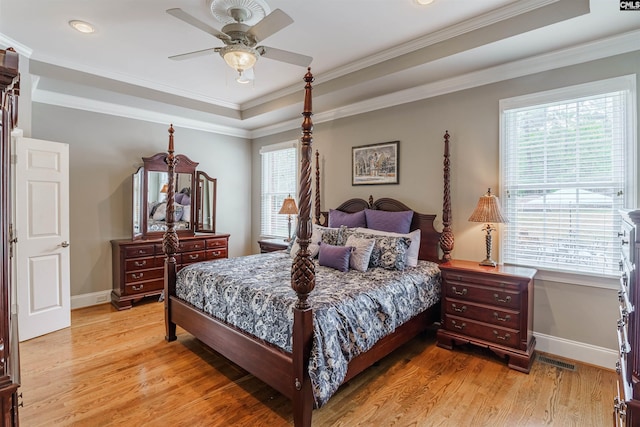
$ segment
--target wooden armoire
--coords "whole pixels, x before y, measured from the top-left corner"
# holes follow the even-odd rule
[[[2,113],[0,147],[0,171],[1,177],[0,190],[1,228],[2,242],[0,252],[2,259],[0,290],[0,403],[1,407],[0,426],[18,426],[18,409],[19,363],[17,325],[17,316],[12,316],[11,263],[12,251],[14,242],[11,229],[12,208],[11,203],[11,131],[17,124],[19,87],[18,54],[11,49],[0,51],[0,88],[2,92]]]

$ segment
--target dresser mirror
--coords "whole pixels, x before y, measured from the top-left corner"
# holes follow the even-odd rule
[[[215,216],[216,180],[209,177],[206,173],[196,171],[197,164],[184,155],[176,155],[177,163],[175,168],[174,189],[175,208],[174,215],[174,227],[179,236],[192,236],[197,232],[215,232]],[[133,221],[132,226],[133,238],[152,239],[161,238],[166,228],[166,214],[168,187],[169,180],[166,162],[167,153],[158,153],[150,157],[143,157],[143,165],[133,176]]]

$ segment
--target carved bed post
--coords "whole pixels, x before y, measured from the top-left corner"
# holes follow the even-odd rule
[[[170,321],[170,296],[175,294],[175,288],[177,269],[177,265],[175,256],[178,251],[179,242],[175,227],[174,203],[168,202],[166,212],[166,230],[163,236],[163,249],[166,255],[165,262],[164,287],[164,298],[165,320],[166,333],[165,340],[172,341],[176,339],[176,324]],[[178,160],[174,155],[174,141],[173,136],[174,130],[171,123],[169,130],[169,140],[168,153],[165,161],[168,167],[168,180],[167,201],[174,201],[175,184],[174,183],[175,176],[174,171]]]
[[[308,250],[312,232],[311,216],[311,172],[312,142],[312,106],[311,97],[313,77],[309,68],[304,78],[305,88],[301,144],[301,162],[299,200],[299,213],[297,229],[297,237],[300,248],[293,262],[291,277],[291,285],[298,298],[294,311],[293,336],[293,374],[295,391],[293,397],[294,421],[295,427],[310,426],[313,403],[311,384],[308,372],[308,366],[313,332],[312,317],[312,311],[307,300],[308,294],[315,288],[315,271],[313,261]]]
[[[315,204],[314,209],[315,223],[320,224],[321,209],[320,190],[320,172],[319,157],[319,153],[316,149],[315,156],[315,161],[316,159],[315,166],[316,169],[315,174],[316,179],[315,181],[316,185],[315,186]]]
[[[443,209],[443,229],[440,241],[440,246],[443,252],[442,260],[445,262],[451,260],[451,255],[454,245],[454,235],[451,228],[451,209],[450,186],[450,171],[449,136],[448,131],[445,131],[444,140],[445,149],[444,150],[444,186]]]

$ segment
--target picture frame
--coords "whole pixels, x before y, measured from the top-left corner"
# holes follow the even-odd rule
[[[399,141],[391,141],[382,143],[372,144],[352,147],[352,185],[366,185],[399,184]]]

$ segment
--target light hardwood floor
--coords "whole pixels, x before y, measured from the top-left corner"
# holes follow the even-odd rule
[[[22,399],[24,407],[20,409],[21,426],[291,426],[292,422],[290,402],[271,388],[211,351],[180,328],[177,342],[164,342],[163,304],[148,300],[120,313],[107,304],[73,311],[71,328],[21,343]],[[530,375],[510,370],[503,361],[484,349],[466,346],[452,352],[435,346],[435,331],[429,331],[398,350],[342,387],[323,408],[313,411],[313,426],[582,426],[611,426],[611,412],[616,380],[615,372],[580,364],[572,371],[535,361]]]

